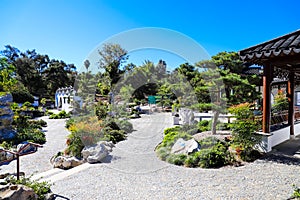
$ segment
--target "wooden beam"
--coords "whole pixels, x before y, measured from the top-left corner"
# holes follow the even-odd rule
[[[295,73],[292,71],[291,70],[289,74],[288,87],[288,95],[287,93],[289,105],[288,116],[288,123],[290,126],[290,135],[293,136],[294,136],[294,85],[295,87],[294,81]]]
[[[271,113],[271,83],[273,79],[273,69],[271,65],[270,64],[266,64],[264,67],[263,84],[263,121],[262,128],[264,133],[270,133],[270,129]]]

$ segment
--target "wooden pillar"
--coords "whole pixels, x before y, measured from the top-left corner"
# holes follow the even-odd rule
[[[19,151],[16,155],[17,161],[17,180],[20,180],[20,160]]]
[[[263,86],[263,120],[262,129],[264,133],[270,133],[271,112],[271,83],[273,79],[273,70],[270,64],[266,64],[264,67]]]
[[[295,84],[294,83],[294,79],[295,73],[292,71],[291,70],[289,74],[288,87],[288,95],[287,93],[289,105],[288,116],[288,123],[290,126],[290,135],[293,136],[294,136],[294,88]]]

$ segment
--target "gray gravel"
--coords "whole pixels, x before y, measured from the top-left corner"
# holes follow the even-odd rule
[[[50,163],[50,158],[54,155],[59,151],[63,150],[66,146],[66,138],[69,133],[67,129],[64,128],[66,119],[50,119],[47,117],[40,117],[47,122],[48,126],[44,129],[46,136],[46,142],[43,147],[38,149],[36,153],[20,157],[20,171],[25,172],[25,175],[28,176],[46,171],[52,169],[52,165]],[[16,173],[16,160],[7,165],[0,166],[0,173],[5,173],[7,172],[12,173]]]
[[[241,167],[226,167],[219,169],[203,169],[199,168],[195,169],[176,166],[169,164],[158,159],[155,154],[154,149],[163,138],[162,133],[164,128],[172,126],[172,119],[170,114],[153,114],[151,115],[145,115],[140,119],[132,120],[135,131],[129,135],[128,139],[117,144],[106,163],[94,164],[93,165],[85,164],[67,171],[64,171],[60,174],[56,174],[56,180],[52,188],[53,192],[59,195],[56,199],[77,199],[81,200],[92,199],[194,199],[288,199],[291,195],[293,191],[293,184],[300,186],[300,164],[299,159],[292,158],[287,158],[281,155],[269,155],[253,163],[246,164]],[[36,153],[28,156],[24,156],[21,161],[21,170],[26,172],[27,176],[35,171],[42,172],[52,168],[49,162],[50,157],[65,146],[65,138],[68,132],[64,127],[64,120],[48,120],[49,125],[47,129],[47,136],[48,142]],[[7,166],[1,166],[0,173],[9,170],[15,169],[15,161]]]
[[[137,131],[133,132],[126,141],[121,142],[117,145],[112,154],[112,159],[106,163],[90,165],[90,166],[61,180],[56,181],[53,187],[53,192],[70,199],[269,199],[286,199],[290,197],[293,191],[292,184],[300,185],[300,171],[299,162],[295,162],[288,164],[290,162],[280,163],[271,157],[254,162],[241,167],[226,167],[219,169],[193,169],[175,166],[161,161],[155,156],[154,148],[162,139],[162,132],[164,128],[172,125],[170,114],[143,115],[142,119],[132,120],[134,127]]]

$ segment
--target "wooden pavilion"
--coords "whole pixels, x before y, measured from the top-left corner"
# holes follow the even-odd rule
[[[287,95],[289,103],[288,118],[288,124],[290,127],[290,137],[293,138],[294,136],[294,113],[295,97],[294,93],[296,82],[300,76],[300,30],[296,31],[271,40],[254,46],[240,51],[239,52],[240,57],[243,62],[250,64],[254,64],[258,65],[263,66],[263,126],[262,131],[265,133],[270,133],[271,115],[271,86],[274,81],[275,76],[279,76],[282,80],[286,80],[287,84]]]

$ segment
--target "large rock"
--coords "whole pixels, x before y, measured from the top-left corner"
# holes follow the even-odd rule
[[[24,142],[23,142],[17,145],[17,152],[22,155],[22,154],[33,153],[37,151],[37,147],[34,145],[30,144],[26,141]]]
[[[179,114],[182,120],[182,124],[185,125],[192,125],[194,122],[194,114],[192,110],[190,109],[185,108],[181,108],[179,111]]]
[[[12,95],[11,94],[7,94],[3,96],[0,96],[0,140],[7,139],[11,139],[16,136],[16,132],[13,130],[11,125],[13,120],[13,113],[11,109],[10,110],[10,105],[13,101]]]
[[[13,154],[9,152],[1,151],[2,150],[4,149],[1,147],[0,146],[0,162],[7,161],[9,162],[10,161],[14,159],[15,158],[14,154]]]
[[[100,162],[106,158],[109,154],[109,152],[111,152],[114,145],[112,142],[101,141],[96,144],[84,147],[84,148],[81,153],[82,153],[83,159],[89,163],[96,163]]]
[[[33,189],[23,185],[17,185],[7,184],[9,185],[4,185],[0,187],[0,199],[5,200],[28,200],[26,199],[34,200],[38,199],[38,195],[36,194],[35,193]]]
[[[187,141],[182,138],[179,138],[176,142],[172,147],[171,149],[171,153],[176,154],[184,154],[186,155],[199,151],[200,149],[201,148],[199,143],[194,139],[187,140]]]
[[[69,169],[77,166],[83,163],[81,162],[83,161],[76,159],[78,158],[72,157],[59,156],[57,157],[50,160],[50,161],[52,164],[54,168],[67,169]]]

